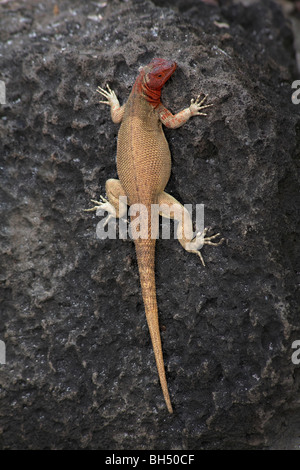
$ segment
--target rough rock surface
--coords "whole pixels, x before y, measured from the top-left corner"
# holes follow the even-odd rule
[[[296,292],[299,189],[297,172],[300,132],[299,108],[291,103],[291,82],[296,79],[291,31],[278,6],[268,1],[246,8],[222,1],[219,8],[188,0],[174,2],[115,0],[104,6],[97,2],[61,1],[58,10],[54,2],[11,2],[0,5],[0,79],[6,83],[7,103],[0,105],[1,211],[1,313],[0,338],[6,345],[6,364],[0,365],[0,409],[1,449],[239,449],[280,447],[291,416],[295,427],[300,418],[299,390],[300,368],[291,362],[292,342],[300,337]],[[116,176],[115,161],[117,126],[110,121],[109,108],[99,104],[95,88],[108,82],[123,103],[141,66],[156,56],[175,59],[179,67],[163,92],[163,103],[174,112],[185,107],[202,89],[214,104],[206,118],[195,117],[179,130],[165,130],[173,158],[172,176],[166,190],[184,203],[205,203],[205,222],[227,238],[222,247],[202,249],[208,267],[203,268],[197,257],[184,251],[176,240],[157,241],[157,291],[165,362],[174,415],[168,415],[160,388],[143,309],[133,243],[129,240],[98,240],[96,234],[97,217],[82,211],[103,193],[106,179]]]

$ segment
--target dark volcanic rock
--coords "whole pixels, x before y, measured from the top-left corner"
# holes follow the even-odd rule
[[[6,345],[6,364],[0,365],[1,447],[5,449],[241,449],[269,447],[283,435],[291,417],[299,416],[299,367],[291,362],[292,342],[300,337],[296,291],[299,190],[297,168],[300,132],[299,108],[291,102],[291,83],[296,79],[291,30],[276,5],[266,1],[247,9],[224,1],[220,8],[192,1],[172,2],[114,1],[105,7],[92,2],[59,2],[59,13],[52,2],[11,2],[1,5],[0,79],[6,83],[7,103],[0,106],[1,166],[1,313],[0,338]],[[226,245],[202,249],[207,265],[204,269],[197,257],[184,251],[176,240],[157,241],[157,292],[167,377],[175,413],[168,415],[161,393],[144,314],[134,250],[132,241],[96,239],[97,217],[82,211],[90,205],[89,199],[104,195],[105,180],[116,176],[115,161],[117,126],[110,121],[109,108],[99,104],[96,87],[109,82],[122,102],[126,99],[139,69],[156,55],[178,61],[178,69],[163,91],[163,103],[176,113],[202,90],[214,104],[206,117],[193,118],[179,130],[165,130],[173,158],[172,176],[166,190],[184,203],[205,203],[205,222],[226,237]]]

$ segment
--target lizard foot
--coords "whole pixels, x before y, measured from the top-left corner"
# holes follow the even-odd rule
[[[97,205],[92,208],[88,209],[84,209],[84,211],[94,211],[100,208],[100,207],[103,208],[103,205],[107,203],[108,204],[110,203],[102,196],[100,196],[101,201],[99,201],[92,199],[90,200],[96,204]]]
[[[210,227],[205,227],[207,228],[204,228],[203,232],[199,232],[197,233],[195,238],[189,243],[189,245],[191,249],[188,249],[189,252],[197,254],[199,257],[204,267],[206,265],[205,264],[204,260],[200,251],[200,249],[203,245],[207,244],[208,245],[217,246],[221,245],[224,241],[225,239],[223,238],[217,242],[211,241],[213,240],[219,236],[220,236],[220,233],[218,233],[209,237],[206,237],[206,233],[210,230]]]
[[[208,113],[199,112],[202,110],[209,107],[213,106],[213,104],[209,104],[203,105],[203,104],[206,100],[208,96],[209,95],[204,95],[204,96],[201,101],[200,99],[202,92],[201,94],[197,96],[196,101],[195,99],[191,99],[191,101],[190,110],[193,116],[196,115],[201,115],[206,116],[207,114]]]
[[[107,90],[104,89],[99,86],[98,87],[96,91],[107,99],[107,101],[100,101],[100,103],[109,104],[107,105],[119,104],[118,100],[114,91],[110,89],[109,85],[107,84],[106,86]]]
[[[93,200],[94,199],[90,200],[96,204],[93,208],[88,209],[84,209],[84,211],[88,212],[93,211],[97,211],[98,209],[105,210],[107,211],[109,215],[107,217],[103,226],[105,227],[111,218],[116,218],[116,211],[112,204],[106,199],[102,196],[100,196],[101,201]]]

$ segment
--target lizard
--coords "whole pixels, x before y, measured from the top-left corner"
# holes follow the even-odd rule
[[[202,111],[213,104],[205,104],[207,94],[201,99],[202,94],[191,100],[191,105],[174,115],[161,103],[161,89],[177,68],[177,62],[155,57],[148,65],[142,67],[126,103],[121,106],[115,93],[107,83],[106,88],[97,87],[97,91],[107,99],[99,102],[109,105],[113,122],[121,125],[118,133],[117,148],[117,167],[118,179],[108,179],[105,186],[107,199],[101,196],[101,201],[92,200],[96,205],[87,211],[102,209],[108,212],[108,217],[124,217],[127,213],[127,205],[143,204],[149,214],[153,204],[159,204],[159,214],[178,221],[177,237],[185,250],[197,254],[205,265],[200,249],[205,244],[218,246],[225,240],[212,241],[221,234],[218,233],[210,237],[206,236],[207,228],[193,236],[191,215],[176,199],[164,191],[171,173],[171,157],[169,147],[161,125],[174,129],[180,127],[193,116],[208,115]],[[147,223],[146,236],[134,240],[144,307],[163,395],[168,411],[173,414],[173,410],[167,385],[159,326],[155,278],[155,245],[158,226],[153,227],[153,223],[148,216]],[[120,196],[126,197],[127,203],[121,202]],[[135,216],[130,216],[133,221]]]

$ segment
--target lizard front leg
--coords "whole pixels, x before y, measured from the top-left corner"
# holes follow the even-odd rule
[[[185,109],[174,115],[166,108],[161,104],[157,108],[160,120],[166,127],[175,129],[181,126],[191,118],[189,117],[200,115],[205,116],[208,114],[201,112],[207,108],[213,106],[213,104],[204,104],[208,96],[209,95],[205,95],[201,100],[201,94],[195,99],[191,99],[191,103],[189,107]]]
[[[107,99],[107,101],[98,101],[101,103],[108,104],[111,108],[111,117],[114,123],[120,123],[123,117],[124,113],[124,105],[122,106],[121,107],[118,99],[114,91],[110,89],[109,85],[107,84],[106,86],[107,90],[103,89],[99,86],[96,91]]]

